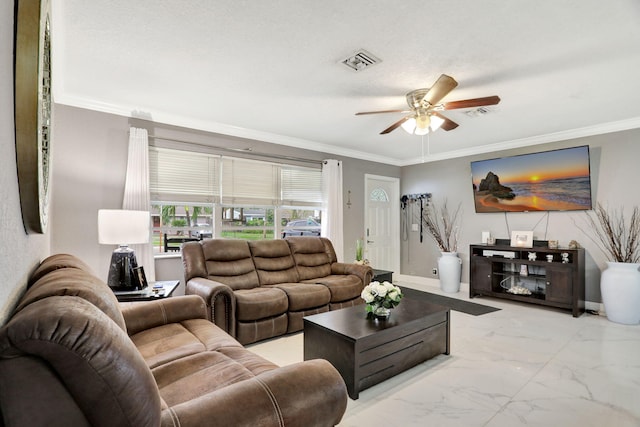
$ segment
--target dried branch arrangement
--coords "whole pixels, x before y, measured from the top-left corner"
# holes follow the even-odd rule
[[[640,211],[638,207],[634,207],[630,217],[628,223],[622,210],[608,210],[599,203],[598,204],[592,215],[587,212],[587,222],[593,231],[593,233],[589,233],[579,227],[583,233],[596,244],[601,251],[610,257],[611,261],[626,263],[636,263],[640,262],[639,240],[640,236]]]
[[[429,234],[436,243],[442,252],[456,252],[460,230],[458,223],[460,219],[461,211],[461,204],[458,204],[457,208],[452,212],[449,211],[446,198],[440,208],[434,201],[430,201],[428,205],[423,212],[422,219],[423,225]]]

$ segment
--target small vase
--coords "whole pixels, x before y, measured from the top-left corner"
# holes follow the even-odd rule
[[[378,319],[385,320],[390,317],[391,310],[382,306],[379,306],[373,311],[374,317]]]
[[[361,239],[357,239],[356,242],[356,261],[362,261],[363,259],[363,240]]]

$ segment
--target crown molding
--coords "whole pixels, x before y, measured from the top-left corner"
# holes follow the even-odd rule
[[[399,166],[408,166],[421,163],[425,163],[450,159],[512,149],[580,138],[640,128],[640,117],[623,120],[599,124],[591,126],[547,134],[540,135],[519,139],[495,143],[466,149],[450,151],[446,152],[413,159],[409,161],[400,163]]]
[[[613,122],[604,123],[586,127],[489,144],[471,148],[451,151],[405,160],[396,160],[362,151],[347,149],[315,141],[266,132],[235,126],[185,117],[158,111],[154,112],[149,112],[138,107],[117,105],[84,98],[71,96],[64,94],[55,95],[55,103],[69,106],[97,111],[126,117],[150,120],[156,122],[225,135],[261,141],[319,152],[396,166],[407,166],[481,154],[591,136],[627,130],[636,128],[640,128],[640,117]]]
[[[54,100],[58,104],[127,117],[148,120],[159,123],[189,128],[224,135],[237,137],[293,147],[302,149],[375,162],[400,166],[399,162],[390,162],[389,158],[355,150],[347,149],[315,141],[292,137],[214,122],[201,120],[160,112],[150,112],[139,107],[110,104],[84,98],[60,94]]]

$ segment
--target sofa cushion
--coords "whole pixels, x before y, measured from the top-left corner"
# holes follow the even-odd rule
[[[256,289],[239,290],[234,293],[236,297],[236,316],[237,320],[242,322],[258,320],[280,315],[286,312],[288,308],[288,302],[286,293],[280,289],[269,287],[254,288]]]
[[[92,271],[88,265],[78,258],[73,255],[67,254],[54,254],[43,260],[33,273],[30,275],[28,286],[32,285],[42,277],[53,271],[60,269],[75,269],[87,272],[88,273],[92,273]]]
[[[168,406],[174,406],[197,398],[204,395],[226,387],[232,384],[252,378],[256,375],[239,361],[233,359],[221,352],[203,352],[189,356],[181,358],[152,370],[162,397]],[[265,361],[257,356],[252,357],[246,356],[250,359],[260,359],[262,363],[268,363],[271,370],[278,366]]]
[[[177,323],[172,323],[148,329],[132,335],[131,338],[150,368],[154,368],[161,365],[166,364],[178,359],[204,351],[216,350],[223,347],[242,347],[239,343],[219,328],[204,319],[194,319]]]
[[[109,287],[99,279],[90,273],[80,269],[68,268],[52,269],[50,273],[42,277],[30,287],[22,298],[15,311],[18,312],[34,302],[54,296],[77,296],[94,305],[109,317],[122,329],[126,332],[126,326],[117,299]]]
[[[289,245],[299,276],[302,281],[319,277],[324,277],[331,274],[330,258],[326,251],[324,243],[320,238],[304,237],[299,236],[297,237],[288,237],[285,239]]]
[[[249,246],[251,251],[261,286],[281,283],[294,282],[298,282],[299,278],[289,246],[286,241],[282,240],[249,241]]]
[[[283,283],[273,286],[282,290],[286,293],[288,300],[288,311],[298,311],[325,306],[330,302],[331,294],[327,287],[323,285],[304,283]]]
[[[331,294],[331,303],[340,302],[359,297],[361,294],[363,287],[361,279],[354,275],[327,275],[329,276],[316,278],[303,281],[306,283],[312,283],[321,284],[327,287]]]
[[[259,286],[259,282],[258,277],[249,247],[248,242],[243,240],[227,240],[207,239],[195,244],[201,244],[207,271],[207,278],[225,284],[235,290],[240,289],[251,289]]]

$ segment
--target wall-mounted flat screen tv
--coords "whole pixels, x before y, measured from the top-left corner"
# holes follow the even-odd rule
[[[559,211],[586,210],[592,209],[589,150],[589,146],[580,146],[570,148],[471,162],[471,170],[476,213],[496,212]]]

